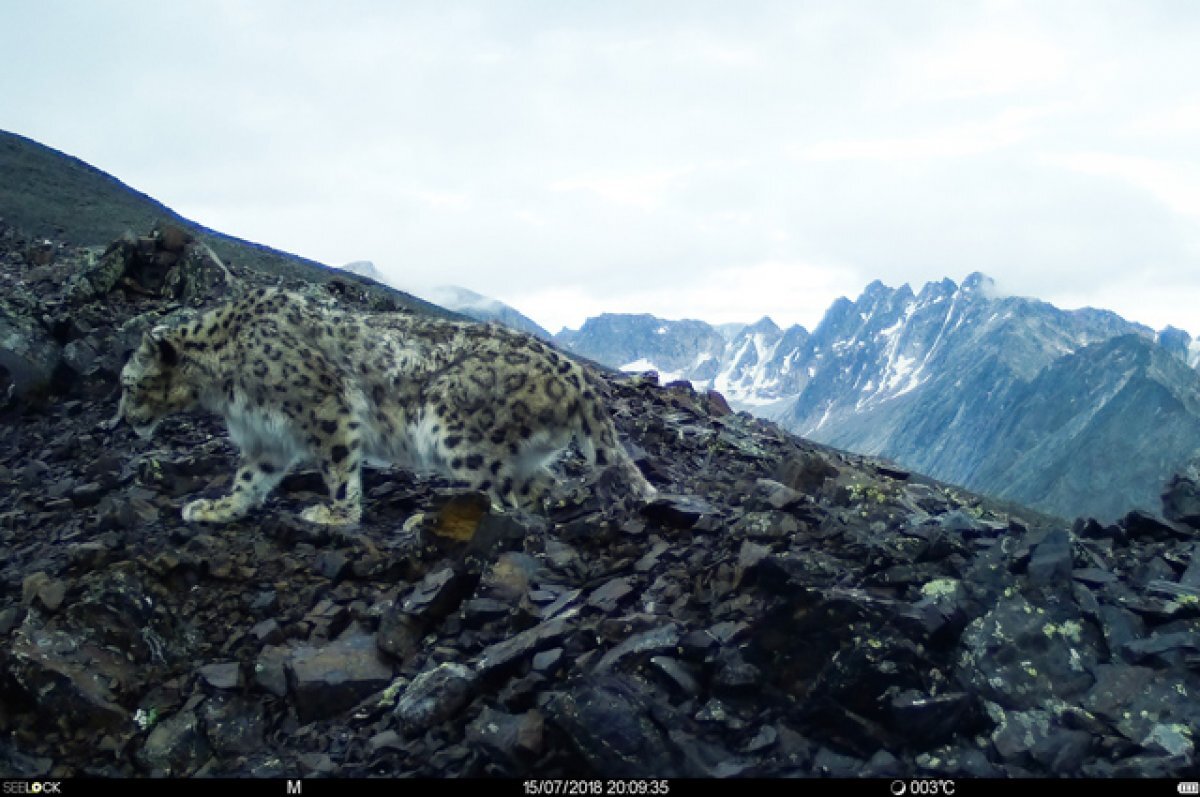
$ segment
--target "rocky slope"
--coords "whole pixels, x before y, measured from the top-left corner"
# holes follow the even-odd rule
[[[579,482],[575,461],[564,462],[564,489],[545,515],[493,512],[478,496],[400,471],[369,472],[362,528],[337,535],[297,520],[321,484],[312,474],[292,476],[261,512],[227,528],[187,524],[178,515],[185,497],[222,490],[233,472],[233,449],[212,418],[193,416],[166,422],[151,443],[101,425],[116,410],[116,371],[143,328],[223,293],[262,285],[262,273],[218,261],[207,248],[164,227],[141,241],[118,243],[103,257],[56,245],[50,255],[12,230],[0,231],[0,316],[9,363],[25,363],[20,381],[11,368],[0,433],[0,766],[9,778],[89,775],[372,776],[1020,776],[1037,775],[1194,777],[1200,703],[1200,474],[1184,474],[1169,485],[1162,518],[1134,513],[1115,523],[1061,522],[964,492],[876,460],[824,448],[728,407],[718,395],[631,378],[607,381],[618,425],[661,497],[643,506]],[[352,280],[297,288],[330,293],[352,307],[380,303]]]
[[[278,278],[323,283],[336,279],[356,281],[371,292],[390,296],[401,306],[436,315],[454,315],[428,302],[369,280],[363,280],[317,262],[212,230],[181,216],[154,199],[130,187],[114,177],[78,159],[21,136],[0,129],[0,219],[31,237],[47,259],[52,247],[40,241],[95,248],[97,254],[120,236],[144,233],[158,223],[170,223],[210,247],[223,262],[262,274],[264,279]]]
[[[1200,373],[1194,369],[1197,347],[1185,331],[1168,329],[1158,334],[1103,310],[1064,311],[1035,300],[997,295],[988,277],[974,273],[960,285],[948,280],[928,284],[919,292],[872,283],[857,300],[838,299],[812,334],[797,326],[784,331],[767,319],[723,333],[699,321],[667,322],[652,317],[601,316],[555,339],[574,352],[626,370],[655,368],[668,379],[687,379],[699,387],[720,389],[735,407],[774,419],[795,432],[831,445],[890,458],[925,473],[1066,517],[1089,513],[1110,521],[1133,509],[1155,510],[1162,481],[1200,454]],[[1150,400],[1149,409],[1133,400],[1136,393]],[[1120,338],[1121,346],[1103,345]]]

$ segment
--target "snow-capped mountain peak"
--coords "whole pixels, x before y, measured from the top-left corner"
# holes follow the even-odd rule
[[[601,316],[555,338],[560,344],[594,360],[627,370],[657,369],[664,380],[687,379],[698,389],[719,389],[734,407],[777,420],[802,435],[843,448],[886,456],[924,473],[1068,515],[1077,509],[1116,515],[1134,506],[1156,508],[1159,477],[1194,455],[1200,443],[1200,345],[1183,331],[1170,329],[1157,333],[1102,309],[1062,310],[1039,300],[1002,295],[991,278],[977,271],[958,284],[949,279],[926,283],[916,294],[907,284],[895,289],[875,280],[854,300],[838,298],[811,334],[801,326],[782,330],[770,319],[718,329],[699,322],[666,321],[652,317]],[[1143,478],[1090,490],[1101,467],[1094,458],[1077,459],[1067,455],[1092,439],[1113,440],[1115,423],[1128,433],[1157,441]],[[1138,412],[1117,419],[1107,408],[1128,406],[1130,391],[1145,391],[1150,406],[1168,393],[1176,397],[1162,404],[1155,418]],[[1013,417],[1023,428],[1004,428]],[[1041,428],[1035,436],[1022,429]]]

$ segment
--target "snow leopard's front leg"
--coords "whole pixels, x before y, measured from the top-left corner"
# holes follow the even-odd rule
[[[186,504],[182,510],[183,520],[217,523],[230,522],[244,516],[252,509],[261,505],[286,474],[290,463],[268,453],[259,453],[253,456],[244,456],[235,476],[232,489],[228,495],[215,499],[197,499]]]

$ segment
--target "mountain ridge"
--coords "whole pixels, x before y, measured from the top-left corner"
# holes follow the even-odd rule
[[[1190,433],[1196,412],[1187,401],[1162,407],[1179,438],[1163,440],[1158,451],[1132,452],[1131,464],[1149,457],[1155,467],[1132,466],[1137,484],[1090,489],[1080,470],[1101,465],[1095,452],[1073,464],[1052,451],[1091,450],[1065,428],[1043,430],[1053,441],[1025,451],[1021,461],[1031,475],[1018,478],[999,464],[1014,455],[1000,430],[1002,418],[1014,413],[1036,427],[1032,407],[1042,406],[1038,392],[1053,392],[1049,374],[1063,380],[1084,378],[1061,362],[1064,358],[1117,337],[1130,336],[1181,367],[1154,371],[1169,394],[1194,390],[1200,382],[1192,354],[1199,345],[1185,331],[1170,329],[1158,332],[1102,308],[1061,309],[1039,299],[1002,295],[988,276],[975,271],[958,284],[948,278],[927,283],[916,293],[907,283],[894,289],[874,279],[855,300],[838,297],[811,333],[799,326],[781,330],[770,319],[718,329],[693,320],[686,325],[642,315],[635,325],[620,315],[605,314],[555,339],[570,350],[624,370],[660,370],[664,379],[683,379],[722,392],[732,405],[778,421],[791,431],[832,446],[888,458],[928,475],[1066,516],[1096,511],[1105,518],[1155,506],[1162,481],[1197,455],[1200,438]],[[1080,426],[1111,442],[1114,432],[1085,424],[1086,405],[1101,398],[1071,390]],[[1158,439],[1146,418],[1132,418],[1132,434]],[[1110,366],[1095,353],[1085,360],[1098,381]],[[686,331],[693,345],[669,339]],[[1043,488],[1039,480],[1059,487]]]

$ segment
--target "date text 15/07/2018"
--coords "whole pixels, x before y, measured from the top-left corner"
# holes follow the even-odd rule
[[[544,779],[523,781],[523,792],[526,797],[556,796],[567,797],[631,797],[665,795],[669,795],[669,781],[664,779]]]

